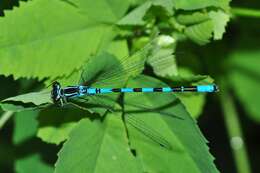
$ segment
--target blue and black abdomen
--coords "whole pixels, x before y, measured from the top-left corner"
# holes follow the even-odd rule
[[[114,93],[124,93],[141,92],[145,92],[143,93],[150,92],[217,92],[218,90],[217,86],[215,85],[201,85],[199,86],[192,86],[184,87],[186,86],[176,87],[171,87],[153,88],[87,88],[86,93],[89,94],[97,94]]]

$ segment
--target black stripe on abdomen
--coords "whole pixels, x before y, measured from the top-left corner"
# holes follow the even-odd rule
[[[133,88],[133,92],[142,92],[142,88]]]
[[[112,92],[121,92],[121,88],[114,88],[113,87]]]
[[[153,91],[156,92],[162,92],[164,90],[161,88],[153,88]]]

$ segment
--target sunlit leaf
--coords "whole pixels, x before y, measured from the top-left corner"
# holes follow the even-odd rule
[[[225,32],[225,28],[230,18],[230,16],[224,12],[220,10],[216,11],[210,11],[209,13],[209,17],[211,18],[214,23],[214,29],[213,34],[214,32],[214,37],[212,37],[216,40],[218,40],[222,39],[223,35]]]
[[[81,120],[73,130],[69,136],[69,138],[61,150],[58,155],[58,160],[55,166],[55,172],[58,173],[76,173],[80,172],[85,173],[89,173],[96,172],[94,173],[127,172],[131,172],[135,173],[138,172],[138,161],[134,157],[130,151],[125,130],[120,114],[107,114],[107,115],[104,121],[97,120],[91,121],[87,119]]]
[[[184,172],[202,172],[200,173],[209,172],[218,172],[213,163],[213,158],[209,153],[205,138],[203,137],[196,124],[179,100],[171,93],[138,93],[136,94],[129,94],[125,96],[125,103],[134,103],[137,105],[146,105],[147,109],[143,109],[133,106],[126,105],[126,117],[128,112],[132,112],[132,116],[136,117],[137,120],[141,120],[146,123],[164,137],[168,141],[169,141],[173,149],[168,150],[161,146],[156,144],[149,138],[131,126],[127,125],[130,138],[130,144],[132,148],[136,150],[137,158],[141,161],[143,172],[175,172],[181,170]],[[138,86],[147,87],[162,87],[164,84],[152,78],[142,76],[130,82],[128,86],[134,87]],[[154,111],[148,111],[149,108]]]
[[[39,0],[35,1],[30,1],[26,2],[20,1],[20,6],[11,11],[5,12],[5,17],[0,17],[0,73],[7,76],[12,74],[16,78],[22,77],[42,79],[48,77],[54,79],[59,76],[66,76],[71,74],[73,70],[78,69],[82,66],[82,63],[89,59],[90,55],[95,54],[99,51],[99,48],[108,43],[115,35],[114,24],[123,14],[127,7],[128,3],[124,3],[126,7],[117,9],[119,1],[113,0],[108,3],[104,0],[100,0],[94,3],[91,1],[76,0],[71,2],[56,0]],[[23,28],[25,25],[30,31],[22,29],[15,28]],[[80,5],[79,9],[76,5]]]

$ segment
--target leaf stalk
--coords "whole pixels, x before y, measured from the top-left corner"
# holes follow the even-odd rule
[[[230,144],[235,162],[236,168],[238,173],[251,173],[250,165],[249,163],[248,154],[246,148],[245,140],[244,139],[240,122],[233,98],[228,89],[229,88],[224,85],[222,85],[222,93],[219,95],[223,112],[224,116],[225,123],[227,130],[229,138]]]

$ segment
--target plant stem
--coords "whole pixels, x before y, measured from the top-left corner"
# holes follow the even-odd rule
[[[6,112],[1,116],[0,121],[0,128],[1,130],[4,125],[9,119],[13,114],[13,112],[12,111],[8,111]]]
[[[231,13],[235,15],[233,16],[238,16],[249,17],[256,18],[260,18],[260,10],[254,9],[240,8],[236,7],[232,7],[231,9]]]
[[[230,93],[229,92],[227,87],[223,86],[222,87],[222,91],[220,95],[220,99],[224,113],[224,118],[229,137],[230,143],[235,161],[236,166],[237,170],[238,173],[251,173],[248,157],[244,140],[238,115],[233,99]]]

